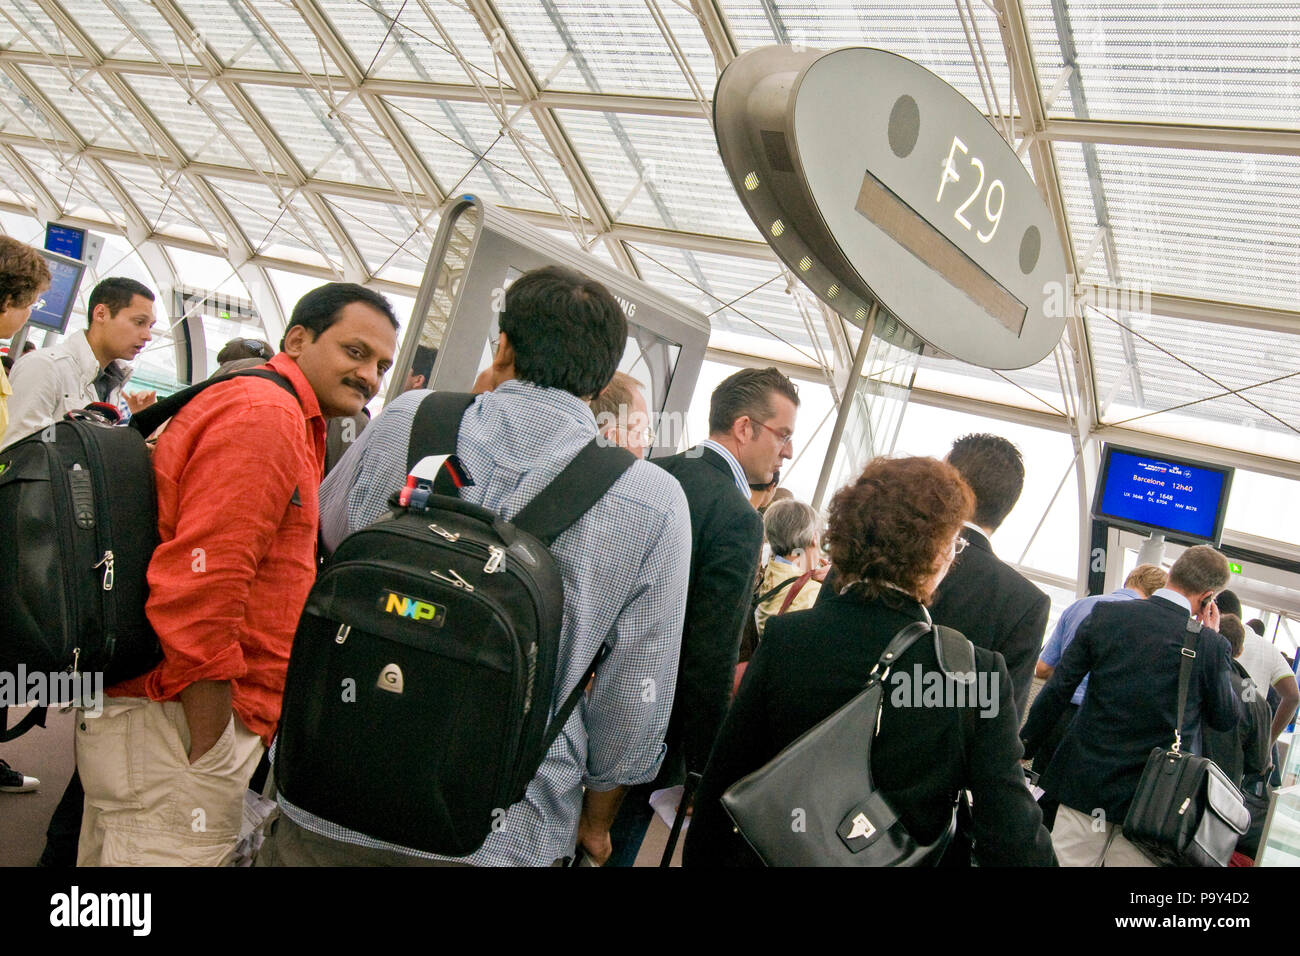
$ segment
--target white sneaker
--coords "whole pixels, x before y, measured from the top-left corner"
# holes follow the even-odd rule
[[[20,793],[36,791],[39,787],[41,782],[37,778],[24,775],[12,769],[6,761],[0,760],[0,792]]]

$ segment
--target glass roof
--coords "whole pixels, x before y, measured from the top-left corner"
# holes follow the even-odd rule
[[[1300,123],[1300,80],[1296,77],[1300,49],[1300,21],[1292,4],[1231,0],[1214,4],[1149,0],[1065,4],[1063,0],[1023,0],[1045,98],[1069,61],[1075,68],[1075,77],[1051,105],[1050,114],[1080,118],[1203,123],[1237,126],[1296,128]]]
[[[132,151],[148,149],[152,141],[138,119],[101,77],[83,70],[71,70],[28,64],[21,69],[44,96],[87,143]]]
[[[334,269],[341,263],[341,254],[338,246],[309,204],[300,194],[287,201],[271,189],[261,184],[217,179],[210,177],[206,180],[236,220],[254,253],[310,263]]]
[[[1109,275],[1104,256],[1094,256],[1084,278],[1102,284],[1135,283],[1166,293],[1290,308],[1300,299],[1300,269],[1279,268],[1279,264],[1300,262],[1300,194],[1293,186],[1300,178],[1300,158],[1246,153],[1145,148],[1104,145],[1094,147],[1101,174],[1100,182],[1090,181],[1080,144],[1057,144],[1056,153],[1079,256],[1097,231],[1097,197],[1104,197],[1119,275]]]
[[[325,54],[311,29],[288,3],[246,3],[241,0],[174,0],[202,41],[227,67],[294,72],[300,72],[294,64],[295,57],[307,71],[323,72]]]
[[[1297,54],[1300,18],[1281,2],[1003,0],[999,3],[927,0],[498,0],[468,5],[457,0],[63,0],[58,6],[80,29],[64,36],[42,0],[6,0],[0,8],[0,211],[30,214],[48,209],[125,233],[143,223],[153,240],[218,257],[248,241],[256,264],[333,278],[351,269],[413,295],[422,274],[443,195],[475,193],[568,240],[566,218],[580,215],[594,251],[711,316],[714,349],[785,361],[818,377],[847,363],[839,324],[771,258],[752,255],[758,236],[720,161],[706,101],[730,52],[780,42],[825,49],[857,43],[894,51],[936,72],[985,113],[1027,112],[1010,98],[1012,68],[1028,77],[1051,162],[1037,149],[1020,151],[1057,211],[1080,293],[1117,286],[1140,297],[1115,306],[1089,298],[1075,321],[1086,355],[1060,351],[1070,394],[1063,394],[1055,355],[1019,372],[995,373],[929,355],[921,358],[917,387],[972,399],[1012,417],[1033,410],[1061,421],[1075,407],[1097,422],[1252,451],[1297,474],[1300,385],[1291,375],[1300,335],[1300,158]],[[1027,23],[1028,49],[1018,49],[993,8]],[[539,87],[541,98],[526,103],[513,87]],[[1094,381],[1074,382],[1076,363]]]
[[[555,111],[577,150],[615,220],[688,232],[757,239],[759,235],[732,188],[718,151],[711,127],[703,120],[566,110]]]
[[[906,4],[888,0],[725,0],[722,4],[741,51],[777,43],[800,44],[813,48],[831,49],[846,46],[868,46],[889,50],[913,60],[941,77],[983,109],[985,100],[970,48],[980,53],[980,39],[993,76],[1002,113],[1009,108],[1009,73],[996,19],[985,3],[971,3],[976,23],[968,35],[955,5],[947,0],[915,0]]]
[[[598,5],[580,0],[506,0],[497,4],[506,27],[525,53],[537,82],[548,89],[686,97],[692,96],[691,87],[644,0],[607,0]],[[668,24],[700,86],[709,94],[716,82],[716,69],[706,39],[693,15],[669,0],[655,4]]]
[[[458,83],[469,82],[469,77],[456,52],[469,64],[478,80],[488,87],[511,86],[508,76],[495,66],[490,40],[483,34],[470,12],[453,3],[421,4],[400,0],[321,0],[320,5],[349,49],[363,75],[386,78]],[[454,48],[444,40],[438,26],[456,40]],[[430,14],[437,17],[438,25],[429,19]]]
[[[191,96],[184,86],[171,78],[137,74],[124,75],[126,82],[190,160],[249,169],[277,169],[251,129],[219,89],[206,89],[201,99]]]
[[[429,256],[438,221],[436,215],[426,214],[423,225],[406,206],[395,203],[382,204],[342,196],[329,198],[328,203],[336,212],[336,217],[351,239],[369,268],[390,278],[389,270],[399,270],[414,278],[405,280],[417,286]]]
[[[391,96],[383,99],[426,165],[435,172],[440,186],[447,195],[475,194],[501,205],[529,209],[554,210],[545,182],[570,212],[576,210],[572,189],[564,171],[549,149],[530,112],[512,113],[512,130],[523,139],[529,156],[542,172],[542,179],[535,174],[510,136],[504,134],[495,114],[486,104]]]

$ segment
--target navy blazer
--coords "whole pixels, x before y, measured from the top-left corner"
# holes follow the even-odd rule
[[[688,452],[653,461],[678,479],[688,502],[692,532],[689,585],[675,697],[666,737],[667,753],[656,785],[665,786],[680,783],[686,771],[702,773],[730,701],[744,618],[748,612],[763,539],[763,520],[738,488],[728,463],[712,449],[696,447]]]
[[[936,591],[930,611],[933,621],[961,631],[974,645],[1002,653],[1012,682],[1017,712],[1023,719],[1033,678],[1034,668],[1042,646],[1050,609],[1050,600],[1046,594],[995,555],[987,538],[982,533],[964,527],[961,533],[969,545],[955,561]]]
[[[1189,613],[1177,604],[1160,596],[1142,600],[1098,604],[1081,625],[1053,675],[1036,698],[1021,734],[1027,757],[1033,757],[1085,675],[1092,674],[1084,700],[1051,764],[1041,778],[1041,786],[1063,804],[1088,815],[1101,808],[1110,822],[1122,823],[1152,749],[1172,746],[1177,715],[1178,677]],[[1183,749],[1198,753],[1201,720],[1216,730],[1228,730],[1247,717],[1230,684],[1230,647],[1225,638],[1206,626],[1197,635],[1194,646],[1196,654],[1184,718]]]

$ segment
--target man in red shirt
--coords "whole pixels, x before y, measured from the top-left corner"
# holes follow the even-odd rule
[[[265,366],[286,378],[297,397],[270,381],[245,376],[208,388],[175,416],[160,437],[153,455],[161,542],[149,563],[147,614],[162,644],[163,661],[148,673],[107,689],[103,715],[95,719],[84,713],[77,730],[77,763],[86,794],[77,865],[219,865],[238,842],[245,789],[277,726],[292,639],[313,579],[327,418],[357,414],[376,392],[394,357],[397,322],[387,299],[358,285],[334,283],[309,292],[295,307],[279,353]]]

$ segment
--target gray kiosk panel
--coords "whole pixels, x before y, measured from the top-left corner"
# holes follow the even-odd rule
[[[550,265],[564,266],[602,282],[621,303],[629,323],[629,342],[619,369],[643,382],[657,437],[651,456],[662,456],[678,450],[686,414],[709,339],[710,326],[706,315],[662,294],[640,280],[615,269],[590,254],[569,247],[521,220],[471,195],[450,199],[443,209],[439,229],[386,394],[386,402],[396,397],[407,377],[418,344],[439,349],[430,385],[437,390],[470,391],[478,372],[488,365],[498,337],[497,316],[505,291],[519,274]]]

